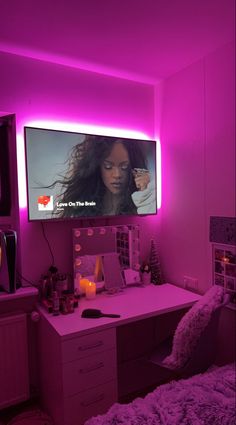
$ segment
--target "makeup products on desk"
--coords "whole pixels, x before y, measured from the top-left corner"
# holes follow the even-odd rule
[[[52,312],[54,316],[56,316],[60,314],[60,301],[57,291],[53,291],[52,302]]]
[[[57,291],[59,297],[61,296],[63,291],[69,289],[69,280],[68,282],[69,276],[66,274],[59,273],[55,272],[51,272],[50,269],[47,274],[41,276],[41,277],[40,281],[36,285],[39,291],[40,300],[41,299],[47,299],[52,298],[54,290],[55,291]],[[57,270],[56,267],[55,270]]]
[[[41,301],[42,305],[45,307],[48,312],[49,313],[53,313],[53,315],[73,313],[76,307],[78,307],[78,296],[74,295],[74,294],[67,290],[62,293],[60,297],[56,291],[53,292],[53,296],[50,298],[46,298],[42,300]]]
[[[61,310],[62,314],[66,314],[73,313],[76,306],[78,306],[78,299],[77,301],[77,305],[75,305],[75,299],[73,294],[72,294],[68,291],[64,291],[62,295],[61,306]]]
[[[80,296],[84,296],[88,300],[94,299],[96,297],[97,287],[96,283],[91,281],[87,278],[81,277],[80,273],[76,273],[76,278],[74,282],[74,291],[68,290],[68,280],[62,278],[62,274],[60,280],[59,275],[57,280],[52,281],[52,276],[45,276],[45,279],[43,281],[43,286],[44,290],[42,292],[41,302],[49,313],[53,313],[53,315],[73,313],[75,308],[78,307],[78,301]]]

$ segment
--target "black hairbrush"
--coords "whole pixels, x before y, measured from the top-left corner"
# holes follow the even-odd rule
[[[97,309],[86,309],[82,311],[81,317],[86,318],[97,318],[104,317],[119,318],[120,316],[121,315],[113,314],[106,314],[101,312],[101,310]]]

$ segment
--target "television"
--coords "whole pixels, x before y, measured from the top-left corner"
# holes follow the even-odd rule
[[[37,128],[24,126],[25,145],[28,209],[28,217],[30,221],[41,220],[80,219],[125,216],[143,216],[157,213],[156,179],[156,142],[152,140],[142,140],[129,138],[98,135],[66,131]]]

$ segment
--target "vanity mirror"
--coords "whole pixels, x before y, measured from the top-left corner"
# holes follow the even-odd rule
[[[73,250],[74,272],[74,284],[79,286],[79,279],[84,278],[96,283],[98,289],[104,288],[109,291],[116,291],[125,286],[124,275],[123,271],[132,270],[138,270],[140,262],[139,226],[127,225],[123,226],[111,226],[101,227],[79,228],[73,229]]]

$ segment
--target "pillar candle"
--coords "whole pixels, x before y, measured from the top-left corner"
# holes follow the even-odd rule
[[[79,286],[80,292],[81,293],[83,294],[86,293],[86,286],[89,284],[89,280],[85,278],[80,278]]]
[[[87,299],[91,299],[95,298],[96,294],[96,284],[94,282],[90,282],[86,285],[85,289],[86,297]]]

